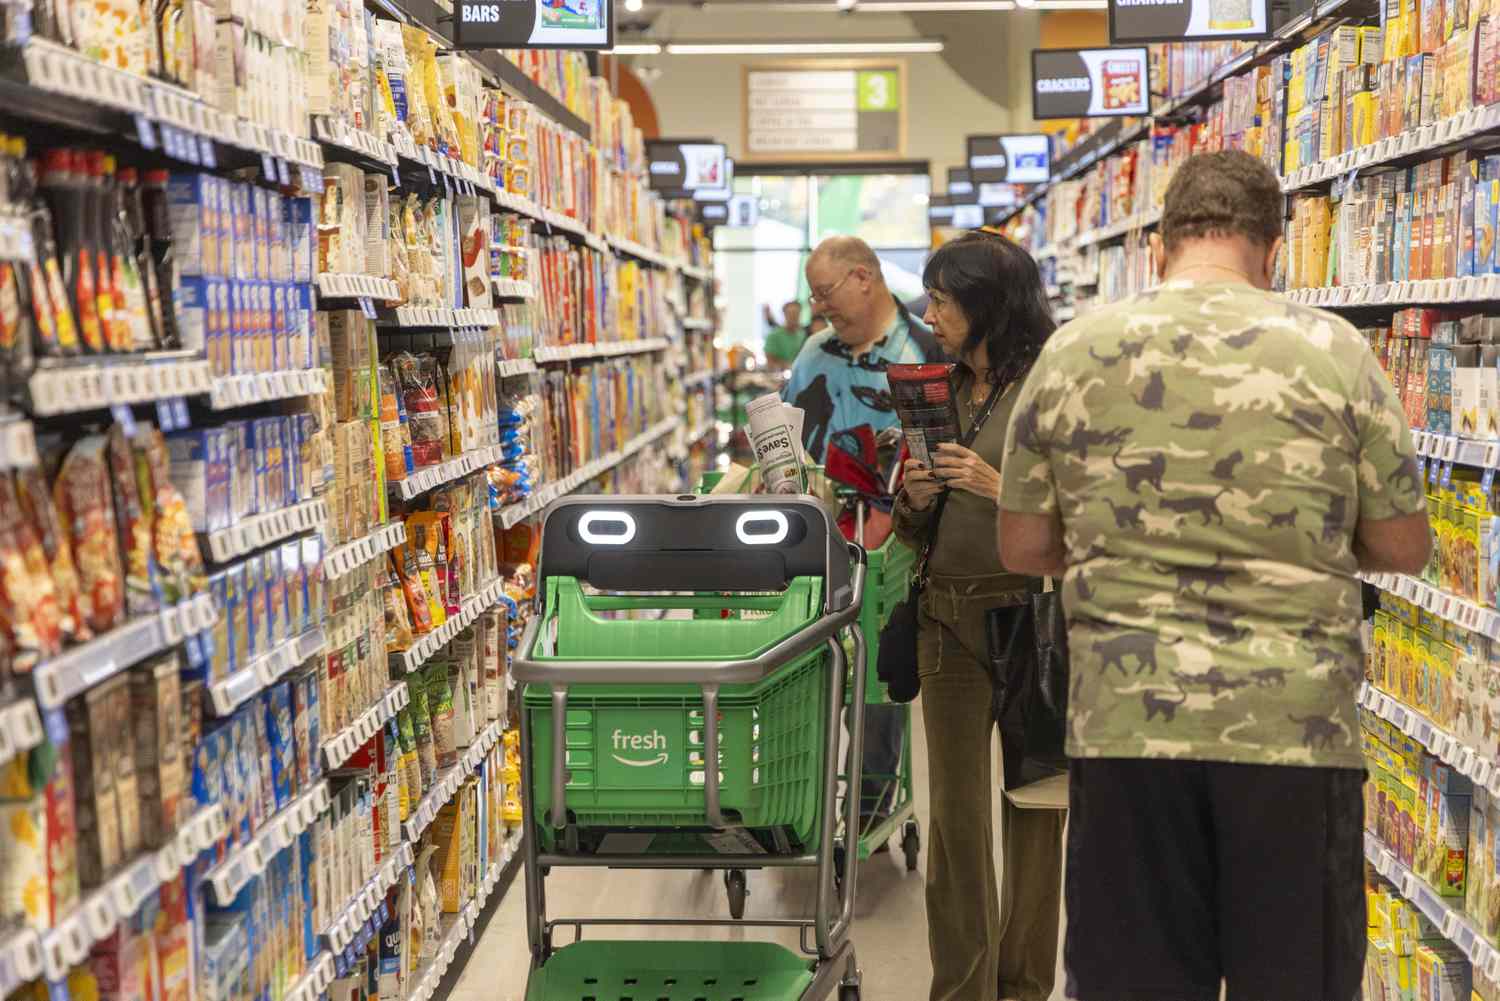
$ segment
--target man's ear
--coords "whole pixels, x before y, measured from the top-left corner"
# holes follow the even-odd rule
[[[1264,275],[1264,283],[1261,287],[1266,290],[1270,290],[1273,284],[1277,261],[1280,255],[1284,241],[1283,236],[1277,236],[1267,251],[1263,261]]]
[[[1166,257],[1164,243],[1158,232],[1154,231],[1148,234],[1148,244],[1151,257],[1152,269],[1157,279],[1162,281],[1165,277],[1166,265]]]

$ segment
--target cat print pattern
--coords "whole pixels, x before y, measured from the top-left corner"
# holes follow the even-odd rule
[[[1356,522],[1422,512],[1426,502],[1399,399],[1362,336],[1343,320],[1239,284],[1167,285],[1063,326],[1051,338],[1015,402],[1002,469],[1001,509],[1061,517],[1068,563],[1062,593],[1069,623],[1072,679],[1068,752],[1075,757],[1174,757],[1244,763],[1363,767],[1353,696],[1361,675],[1360,600],[1352,542]]]

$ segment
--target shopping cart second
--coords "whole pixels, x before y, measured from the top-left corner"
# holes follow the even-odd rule
[[[846,637],[857,665],[865,661],[865,641],[859,622],[866,576],[865,553],[845,540],[821,504],[807,497],[574,497],[554,503],[544,518],[538,570],[538,610],[517,651],[512,671],[525,688],[522,714],[526,895],[532,964],[526,1001],[781,1001],[860,997],[860,977],[851,936],[857,852],[839,842],[858,830],[858,797],[838,798],[841,713],[846,702],[863,707],[867,672],[847,670]],[[545,885],[553,869],[588,866],[653,870],[809,868],[817,874],[812,913],[790,918],[737,921],[694,916],[547,916]],[[588,938],[584,929],[646,925],[686,928],[726,926],[797,930],[802,953],[772,942]],[[860,761],[864,718],[851,713],[852,761]],[[720,619],[693,616],[709,608],[738,611]],[[574,940],[559,947],[553,937],[562,928],[573,930]]]

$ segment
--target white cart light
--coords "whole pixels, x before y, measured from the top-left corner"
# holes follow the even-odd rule
[[[746,545],[775,545],[785,541],[789,533],[789,523],[784,513],[774,510],[748,511],[740,515],[736,523],[736,533],[740,542]],[[756,524],[771,524],[777,526],[773,533],[762,533],[749,534],[748,527]]]
[[[636,536],[636,524],[634,518],[626,512],[602,510],[588,512],[582,515],[578,524],[579,536],[586,542],[592,545],[602,545],[617,546],[628,544]],[[600,534],[592,529],[595,524],[605,524],[620,525],[624,527],[624,532]]]

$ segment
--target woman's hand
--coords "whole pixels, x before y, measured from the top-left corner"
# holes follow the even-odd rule
[[[939,445],[932,472],[939,483],[950,488],[963,490],[997,503],[1000,487],[1000,474],[973,451],[952,442]]]
[[[925,464],[916,459],[908,459],[904,465],[903,488],[909,505],[913,511],[926,511],[942,491],[943,486]]]

